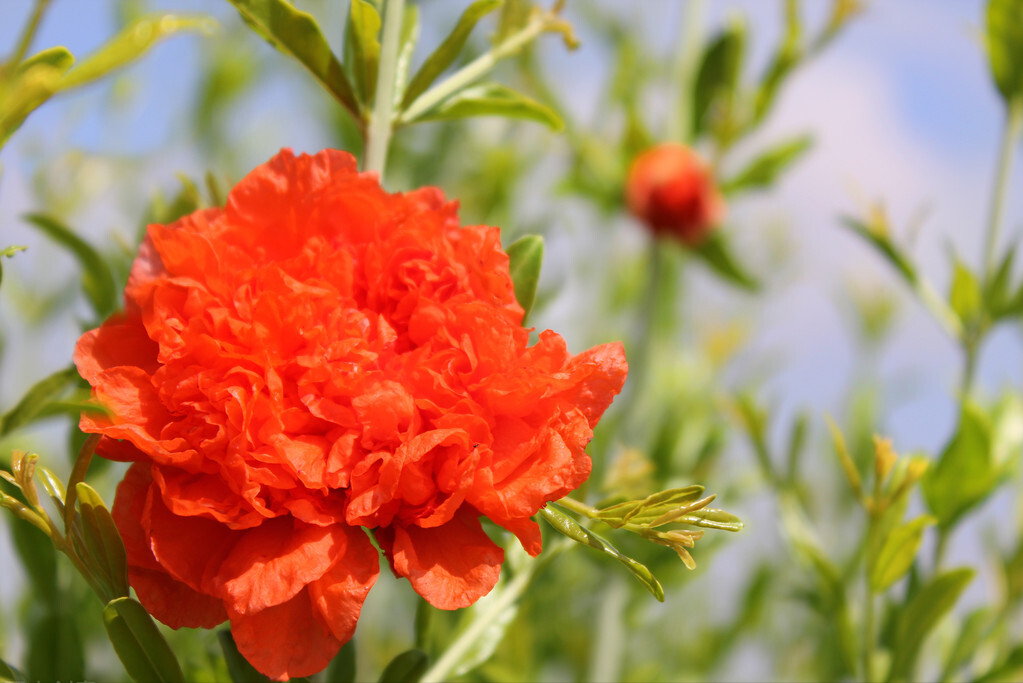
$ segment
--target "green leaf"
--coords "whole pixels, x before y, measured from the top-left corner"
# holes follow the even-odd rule
[[[229,0],[249,26],[278,50],[294,58],[306,68],[320,84],[346,108],[356,119],[360,118],[360,108],[351,85],[340,62],[331,50],[327,41],[313,16],[297,9],[285,0]]]
[[[12,257],[16,252],[26,250],[28,248],[24,246],[15,245],[0,249],[0,283],[2,283],[3,271],[3,264],[2,257]]]
[[[523,322],[527,318],[534,304],[539,280],[543,257],[544,245],[542,236],[536,235],[527,235],[520,238],[507,247],[506,252],[509,258],[509,271],[514,287],[516,299],[525,312]]]
[[[908,572],[915,558],[923,537],[924,530],[936,522],[935,518],[924,515],[897,527],[885,538],[869,576],[871,590],[879,593],[884,591]]]
[[[209,17],[167,14],[149,16],[135,21],[68,72],[59,84],[59,90],[65,90],[92,82],[138,59],[156,43],[166,37],[185,31],[197,31],[210,36],[216,28],[216,22]]]
[[[31,113],[57,92],[60,83],[64,75],[64,69],[41,61],[18,75],[11,84],[0,84],[0,113],[0,149],[23,123],[27,117]]]
[[[540,515],[557,531],[581,544],[594,548],[612,557],[627,567],[632,574],[646,587],[657,600],[664,602],[664,589],[647,567],[620,552],[607,541],[598,535],[582,526],[574,519],[550,503],[545,507],[540,509]]]
[[[139,683],[184,683],[184,677],[177,659],[147,611],[134,599],[123,597],[108,602],[103,611],[103,620],[111,643],[130,677]]]
[[[412,58],[419,34],[419,22],[418,5],[410,4],[405,6],[401,30],[399,38],[399,48],[395,68],[394,91],[394,111],[401,112],[400,104],[403,100],[408,83],[408,77]]]
[[[975,609],[966,619],[953,646],[949,651],[943,667],[943,672],[939,680],[952,680],[956,672],[974,656],[998,620],[998,609],[989,606]]]
[[[434,51],[417,71],[403,97],[400,110],[408,108],[458,57],[472,31],[481,18],[503,4],[503,0],[475,0],[463,13],[449,35]]]
[[[346,32],[345,51],[345,66],[354,79],[357,92],[362,103],[368,108],[372,106],[376,87],[381,45],[379,36],[382,22],[376,8],[366,0],[351,0]]]
[[[910,285],[917,286],[917,275],[914,267],[910,261],[892,241],[886,231],[874,228],[856,219],[849,217],[842,217],[841,223],[862,237],[872,245],[889,261]]]
[[[1023,644],[1016,644],[1009,652],[998,664],[994,666],[986,673],[975,679],[976,683],[991,683],[1002,682],[1009,683],[1023,679]]]
[[[686,507],[700,500],[704,487],[697,485],[692,485],[687,487],[670,489],[656,493],[639,500],[627,501],[597,511],[597,519],[615,528],[619,528],[628,523],[644,526],[652,524],[667,513]]]
[[[480,116],[497,116],[530,120],[541,123],[556,131],[561,130],[564,126],[562,119],[553,109],[505,86],[495,83],[486,83],[463,89],[434,107],[408,120],[403,120],[402,124],[429,121],[449,120]]]
[[[922,491],[929,510],[937,517],[939,525],[944,528],[950,527],[963,515],[993,492],[1000,479],[1000,473],[992,461],[992,433],[989,421],[982,411],[972,402],[966,401],[962,404],[958,429],[934,465],[927,470],[921,482]]]
[[[997,88],[1007,103],[1023,97],[1023,0],[989,0],[986,11],[986,43],[991,71]]]
[[[743,523],[739,517],[724,510],[704,507],[677,518],[675,522],[706,528],[735,532],[742,531]]]
[[[26,673],[29,681],[84,681],[85,665],[85,653],[78,621],[74,616],[66,603],[69,597],[67,591],[60,591],[55,598],[56,607],[48,610],[29,628],[28,649],[25,661]]]
[[[701,260],[723,279],[727,282],[742,289],[753,292],[759,290],[759,284],[735,258],[727,239],[720,230],[713,230],[697,245],[688,251]]]
[[[15,551],[31,585],[35,600],[43,602],[51,602],[58,599],[56,550],[50,537],[31,524],[10,516],[9,520],[11,535]]]
[[[233,683],[269,683],[270,679],[255,669],[238,650],[230,630],[226,628],[218,630],[217,637],[224,655],[229,674]]]
[[[117,294],[115,282],[111,270],[103,258],[91,245],[76,234],[67,226],[54,217],[40,213],[30,213],[22,217],[56,242],[70,251],[78,261],[83,270],[82,282],[84,290],[97,316],[103,318],[117,308]]]
[[[78,382],[78,371],[72,366],[58,371],[35,383],[15,406],[0,417],[0,438],[32,422],[45,411],[46,407],[67,389]]]
[[[757,89],[754,99],[753,124],[760,123],[770,110],[776,100],[781,86],[803,57],[802,37],[803,33],[798,1],[788,0],[785,4],[785,33]]]
[[[109,598],[129,596],[125,547],[110,513],[97,492],[85,482],[78,482],[76,486],[78,505],[81,518],[82,532],[88,554],[83,553],[91,565],[100,571],[94,572],[110,593]]]
[[[952,309],[964,324],[977,321],[982,311],[983,301],[980,284],[976,277],[963,262],[956,258],[954,265],[954,273],[949,295],[949,303]]]
[[[784,142],[769,149],[760,155],[734,177],[721,183],[721,191],[726,195],[735,193],[739,191],[768,188],[773,185],[781,174],[789,168],[809,150],[813,142],[811,136],[806,135]]]
[[[709,43],[703,55],[696,79],[692,96],[692,114],[691,129],[693,138],[697,137],[706,127],[713,106],[717,100],[733,98],[741,69],[745,44],[745,29],[741,23],[733,23]]]
[[[0,683],[23,683],[26,679],[25,675],[21,673],[18,669],[1,659],[0,660]]]
[[[327,668],[324,680],[334,683],[355,683],[356,677],[356,652],[354,639],[351,639],[342,646],[338,653],[331,661]]]
[[[381,674],[380,683],[417,683],[425,672],[428,664],[428,656],[423,651],[416,649],[410,649],[394,657]]]
[[[26,59],[18,65],[18,73],[25,73],[33,67],[39,64],[45,64],[55,68],[64,73],[74,64],[75,58],[64,46],[56,46],[45,49]]]
[[[911,679],[917,658],[924,640],[956,603],[960,595],[974,576],[974,569],[962,568],[940,574],[921,587],[909,601],[899,615],[895,633],[892,664],[888,676],[888,682]]]
[[[521,601],[503,601],[503,605],[495,615],[491,612],[502,599],[504,585],[503,581],[490,593],[479,600],[467,609],[463,621],[465,628],[460,631],[459,635],[483,618],[488,618],[487,626],[474,638],[470,647],[463,651],[457,662],[452,668],[452,677],[459,677],[475,669],[488,661],[504,638],[510,625],[517,615]]]

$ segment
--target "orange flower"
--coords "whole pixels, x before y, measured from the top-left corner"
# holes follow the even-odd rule
[[[455,206],[433,187],[395,196],[382,190],[374,174],[358,174],[352,156],[335,150],[296,157],[286,149],[235,186],[224,209],[201,210],[171,225],[150,225],[125,291],[125,311],[81,337],[74,362],[111,416],[83,415],[82,430],[103,435],[97,452],[107,458],[133,462],[118,490],[112,512],[127,546],[130,581],[145,607],[170,627],[212,627],[228,618],[239,649],[259,671],[278,680],[319,672],[353,633],[363,601],[378,575],[380,559],[366,532],[371,530],[395,573],[439,609],[465,608],[490,591],[498,579],[503,552],[480,527],[481,514],[513,533],[532,556],[541,551],[541,534],[531,515],[583,483],[592,465],[584,450],[594,426],[624,382],[627,369],[621,344],[607,344],[572,357],[560,336],[547,330],[530,348],[496,227],[459,227]]]
[[[679,144],[663,143],[640,154],[633,162],[628,173],[626,197],[630,211],[657,235],[670,235],[692,246],[699,244],[710,230],[720,222],[724,213],[724,204],[715,186],[709,169],[696,153],[689,148]]]

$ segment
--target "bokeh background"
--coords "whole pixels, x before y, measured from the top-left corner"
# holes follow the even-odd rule
[[[907,292],[890,267],[838,221],[883,203],[896,233],[940,292],[948,289],[952,246],[969,262],[978,264],[1004,114],[980,47],[984,4],[979,0],[874,0],[829,47],[790,78],[765,126],[734,152],[737,168],[767,141],[809,132],[814,148],[775,188],[729,205],[726,224],[737,251],[763,282],[764,291],[752,297],[693,267],[684,274],[684,326],[678,331],[679,356],[697,363],[706,340],[734,334],[740,341],[715,378],[718,392],[753,387],[771,408],[779,432],[800,412],[808,412],[811,437],[805,468],[826,482],[836,471],[822,416],[859,414],[903,452],[939,450],[954,428],[961,361],[958,349]],[[0,155],[0,244],[26,244],[30,250],[5,261],[0,303],[0,407],[10,406],[31,383],[66,364],[88,312],[75,293],[79,275],[73,260],[19,218],[28,210],[53,212],[108,251],[131,250],[142,217],[157,192],[169,199],[181,189],[176,173],[199,180],[208,172],[233,181],[284,146],[307,153],[352,142],[333,103],[303,72],[245,29],[230,4],[211,0],[54,0],[34,45],[66,45],[76,56],[88,53],[141,11],[199,12],[214,16],[222,27],[215,38],[184,34],[159,44],[140,62],[99,84],[55,99],[33,115]],[[630,318],[608,310],[605,269],[625,268],[646,249],[641,227],[621,211],[610,216],[563,189],[571,151],[564,137],[535,125],[479,120],[460,125],[458,140],[426,125],[400,133],[388,189],[409,189],[412,181],[436,184],[463,201],[463,221],[497,223],[512,236],[540,228],[548,241],[535,326],[559,330],[574,350],[630,333]],[[582,46],[570,53],[555,36],[541,39],[535,56],[570,119],[583,128],[612,124],[620,113],[606,110],[607,87],[621,56],[599,26],[611,20],[640,38],[649,62],[673,60],[682,32],[683,0],[569,0],[565,14],[575,25]],[[693,551],[702,569],[684,580],[674,604],[650,607],[654,618],[679,620],[681,637],[694,616],[723,623],[736,610],[751,567],[767,556],[785,563],[776,509],[769,494],[757,486],[754,461],[737,435],[722,456],[727,480],[698,481],[721,495],[716,503],[741,516],[747,528],[704,557]],[[749,31],[749,79],[762,71],[783,30],[781,1],[705,1],[698,15],[708,35],[728,21],[745,20]],[[992,571],[983,560],[985,548],[1007,542],[995,520],[1013,515],[1013,496],[1004,490],[954,537],[948,562],[979,565],[982,580],[973,581],[960,610],[995,597]],[[977,386],[982,398],[1023,386],[1022,329],[1017,325],[997,330],[981,353]],[[715,671],[724,679],[770,679],[779,675],[767,641],[749,638]],[[66,475],[66,427],[54,422],[20,433],[3,447],[30,447]],[[423,0],[419,61],[464,8],[462,0]],[[0,525],[0,611],[12,614],[25,579],[12,554],[7,524]],[[335,47],[339,46],[347,4],[296,0],[295,4],[316,14]],[[1010,180],[1004,239],[1018,240],[1023,226],[1023,169]],[[11,47],[32,3],[18,0],[0,8],[0,50]],[[367,621],[401,620],[401,593],[374,590]],[[863,343],[863,311],[874,307],[895,311],[881,343]],[[434,180],[401,162],[400,154],[418,155],[441,146]],[[649,88],[641,105],[653,120],[671,108],[673,92]],[[824,21],[831,2],[806,0],[803,13],[810,28]],[[16,630],[1,628],[3,654],[16,661],[23,644]],[[780,627],[785,611],[776,611],[763,623]],[[516,178],[502,193],[494,178]]]

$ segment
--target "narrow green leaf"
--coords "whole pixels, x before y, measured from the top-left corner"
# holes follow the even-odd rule
[[[734,177],[721,183],[721,191],[726,195],[735,193],[739,191],[768,188],[776,182],[779,176],[803,156],[811,147],[813,142],[811,136],[805,135],[774,146],[762,153]]]
[[[417,683],[426,671],[429,660],[427,655],[422,650],[410,649],[394,657],[381,674],[380,683]]]
[[[646,587],[657,600],[664,602],[664,589],[648,568],[635,560],[623,554],[602,537],[583,527],[569,515],[561,511],[552,504],[540,509],[540,515],[557,531],[581,544],[594,548],[612,557],[627,567],[632,574]]]
[[[294,58],[306,68],[321,85],[345,107],[356,119],[360,118],[360,108],[351,85],[340,62],[331,50],[314,17],[297,9],[285,0],[229,0],[249,26],[278,50]]]
[[[986,673],[975,679],[975,683],[1007,683],[1023,679],[1023,644],[1016,644],[1002,660]]]
[[[149,16],[135,21],[68,72],[60,82],[59,89],[65,90],[92,82],[138,59],[156,43],[162,39],[183,31],[197,31],[209,36],[216,28],[216,22],[209,17],[167,14]]]
[[[149,614],[137,601],[123,596],[109,602],[103,610],[103,620],[111,643],[130,677],[139,683],[184,683],[184,677],[177,659]]]
[[[1023,96],[1023,19],[1023,0],[989,0],[986,9],[986,34],[985,38],[990,66],[995,85],[1007,103]]]
[[[952,309],[964,324],[977,321],[982,311],[983,301],[980,284],[973,272],[961,261],[956,257],[954,265],[954,273],[949,295],[949,303]]]
[[[28,213],[23,218],[73,254],[83,269],[82,281],[84,290],[97,316],[103,318],[117,308],[117,292],[112,272],[104,259],[90,244],[76,234],[66,225],[54,217],[40,213]]]
[[[885,538],[869,576],[871,589],[878,593],[884,591],[908,572],[915,558],[923,537],[924,530],[936,522],[935,518],[924,515],[897,527]]]
[[[955,673],[974,656],[998,620],[998,610],[994,607],[989,606],[978,608],[971,612],[964,622],[954,645],[949,651],[944,664],[940,680],[947,681],[955,678]]]
[[[110,598],[129,596],[125,547],[110,513],[97,492],[85,482],[77,482],[76,487],[79,511],[81,516],[83,536],[88,550],[90,563],[101,570],[97,573],[111,592]]]
[[[650,524],[667,513],[687,506],[699,500],[705,488],[696,484],[682,488],[676,488],[658,492],[640,500],[628,501],[607,507],[598,511],[597,518],[601,521],[617,529],[627,523],[642,525]]]
[[[0,417],[0,437],[4,436],[21,427],[28,425],[44,412],[47,405],[59,397],[70,387],[78,382],[78,371],[72,366],[58,371],[35,383],[17,404]]]
[[[403,124],[427,121],[449,120],[480,116],[495,116],[531,120],[541,123],[556,131],[561,130],[564,126],[562,119],[553,109],[505,86],[495,83],[486,83],[466,88],[432,108],[409,120],[402,120]]]
[[[712,230],[701,243],[688,251],[705,263],[717,274],[727,282],[742,289],[753,292],[759,289],[759,283],[736,259],[726,238],[720,230]]]
[[[351,0],[347,26],[345,47],[346,53],[345,66],[353,76],[357,92],[361,101],[368,108],[372,106],[376,87],[381,45],[379,36],[382,23],[381,18],[375,7],[366,0]]]
[[[14,245],[1,249],[0,250],[0,283],[2,283],[3,273],[3,257],[11,257],[19,251],[24,251],[27,247],[18,245]]]
[[[400,113],[401,109],[400,105],[403,100],[408,84],[409,72],[412,58],[419,34],[419,22],[418,5],[410,4],[405,6],[399,41],[399,49],[395,67],[394,98],[393,103],[394,111]]]
[[[990,422],[982,411],[972,402],[967,401],[961,406],[960,421],[957,430],[933,466],[929,467],[922,480],[921,486],[928,508],[937,518],[940,526],[947,528],[954,524],[959,518],[990,495],[999,482],[1001,473],[992,463],[992,436]]]
[[[789,481],[797,481],[799,476],[799,463],[805,447],[809,420],[806,413],[800,413],[792,424],[788,445],[786,463],[787,461],[787,470],[786,475]]]
[[[217,636],[224,655],[229,674],[233,683],[269,683],[270,679],[255,669],[238,650],[230,629],[218,629]]]
[[[804,50],[802,44],[803,31],[798,2],[788,0],[785,4],[785,33],[758,86],[754,99],[753,125],[760,123],[771,109],[776,100],[782,84],[802,59]]]
[[[505,604],[496,615],[490,614],[495,602],[501,599],[501,589],[504,584],[500,582],[495,590],[479,600],[467,609],[463,622],[467,628],[481,618],[489,618],[488,625],[473,641],[471,646],[463,652],[457,663],[452,668],[452,676],[459,677],[475,669],[488,661],[493,655],[498,646],[504,639],[509,626],[516,617],[521,601],[516,600]]]
[[[911,598],[899,615],[896,628],[892,663],[888,677],[889,682],[912,679],[916,661],[923,642],[940,621],[953,607],[961,594],[974,576],[974,569],[962,568],[940,574],[921,587],[917,593]]]
[[[745,44],[745,29],[741,23],[733,23],[711,41],[704,52],[697,75],[692,96],[692,114],[691,129],[693,137],[697,137],[706,128],[708,116],[715,102],[722,99],[729,100],[734,97],[741,69]]]
[[[841,223],[865,239],[879,251],[896,269],[910,285],[917,286],[917,275],[914,267],[908,258],[903,253],[899,247],[894,244],[886,233],[872,228],[859,220],[849,217],[842,217]]]
[[[44,64],[54,67],[64,73],[74,64],[75,58],[64,46],[55,46],[41,51],[22,61],[18,66],[18,73],[25,73],[33,67],[39,64]]]
[[[518,239],[506,248],[509,259],[509,272],[513,282],[516,299],[525,312],[524,321],[528,316],[534,304],[542,265],[544,247],[543,238],[538,235],[527,235]]]
[[[724,510],[713,508],[701,508],[681,517],[676,520],[677,522],[705,528],[735,532],[741,531],[744,525],[739,517]]]
[[[356,677],[356,652],[354,638],[345,643],[329,664],[326,671],[325,680],[331,683],[355,683]]]
[[[63,69],[41,61],[23,72],[10,84],[0,90],[0,149],[30,114],[56,93],[64,75]]]
[[[13,545],[20,564],[24,568],[36,600],[43,602],[51,602],[58,599],[57,572],[57,556],[52,540],[37,527],[13,517],[8,517]]]
[[[69,598],[67,591],[58,591],[54,600],[55,606],[49,607],[37,621],[30,627],[28,635],[28,651],[25,658],[26,673],[29,681],[85,681],[85,655],[82,635],[78,620],[74,618],[66,602]]]
[[[1005,253],[995,270],[994,275],[987,280],[984,290],[984,297],[985,307],[996,320],[1000,316],[1000,312],[1005,306],[1009,298],[1010,280],[1017,245],[1012,245]]]
[[[463,13],[449,35],[434,51],[417,71],[403,97],[400,110],[408,108],[458,57],[472,31],[481,18],[503,4],[503,0],[475,0]]]
[[[26,679],[25,675],[21,673],[18,669],[1,659],[0,660],[0,683],[24,683]]]

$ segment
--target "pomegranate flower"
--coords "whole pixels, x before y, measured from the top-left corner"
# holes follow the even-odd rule
[[[696,247],[723,218],[724,204],[714,184],[710,170],[695,152],[686,146],[665,142],[638,155],[631,165],[627,178],[626,197],[629,210],[656,235],[668,235]]]
[[[151,225],[135,260],[125,294],[125,310],[80,337],[73,360],[108,414],[84,414],[81,429],[103,435],[97,453],[132,464],[118,488],[112,513],[127,546],[130,582],[146,609],[170,627],[212,627],[228,619],[238,648],[259,671],[278,680],[319,672],[353,634],[363,601],[378,575],[380,558],[368,535],[373,534],[394,572],[437,608],[465,608],[493,589],[504,553],[481,528],[481,515],[513,533],[532,556],[541,551],[540,529],[530,517],[548,502],[568,494],[586,479],[592,466],[584,450],[593,428],[625,381],[627,369],[621,344],[605,344],[573,357],[560,336],[546,330],[530,348],[497,227],[460,227],[455,208],[436,187],[390,195],[346,153],[331,151],[297,157],[285,149],[234,187],[224,208],[200,210],[170,225]]]

